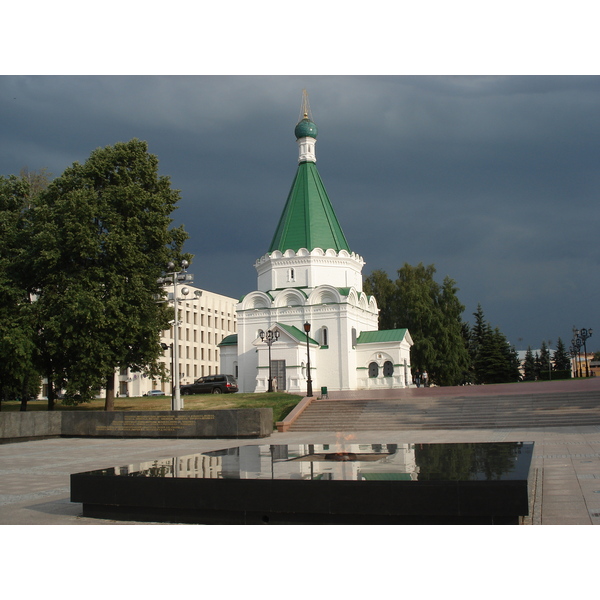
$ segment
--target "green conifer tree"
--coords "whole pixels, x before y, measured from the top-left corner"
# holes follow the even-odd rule
[[[546,341],[542,341],[540,350],[539,363],[539,371],[538,375],[539,379],[545,380],[549,380],[551,377],[551,354]]]
[[[523,369],[524,373],[523,380],[526,381],[534,381],[536,378],[536,372],[535,359],[531,347],[528,347],[523,364]]]
[[[535,380],[539,380],[541,375],[541,373],[543,366],[539,355],[538,352],[535,352],[534,357],[534,368]]]
[[[480,384],[501,383],[518,381],[520,377],[518,356],[515,349],[510,344],[498,328],[493,328],[485,318],[482,308],[479,304],[474,315],[476,324],[470,329],[471,338],[469,346],[475,382]]]
[[[563,341],[559,336],[556,350],[553,356],[554,370],[559,371],[563,371],[570,372],[571,368],[571,360]]]

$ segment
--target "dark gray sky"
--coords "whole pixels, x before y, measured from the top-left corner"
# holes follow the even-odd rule
[[[600,77],[589,76],[1,76],[0,81],[0,174],[46,167],[56,177],[75,161],[84,162],[93,149],[133,138],[144,139],[183,198],[173,218],[191,234],[186,249],[196,255],[192,268],[199,286],[236,298],[256,288],[254,261],[267,251],[297,167],[297,148],[293,133],[300,111],[302,89],[307,88],[313,117],[318,127],[317,166],[352,250],[365,258],[364,276],[383,268],[393,279],[402,264],[435,264],[440,282],[447,275],[456,280],[468,322],[480,302],[487,319],[521,349],[560,337],[569,344],[572,326],[594,328],[600,290],[598,233],[600,176],[597,163],[600,152]]]
[[[255,262],[268,248],[297,167],[297,149],[293,131],[299,115],[303,87],[308,90],[313,117],[318,127],[317,166],[351,248],[365,259],[364,276],[383,268],[392,279],[403,264],[435,264],[440,283],[446,275],[456,280],[468,322],[480,302],[487,317],[519,350],[561,337],[569,345],[572,326],[594,328],[599,295],[597,227],[599,222],[600,79],[597,66],[597,9],[586,0],[572,0],[568,9],[557,10],[542,1],[487,3],[465,0],[413,3],[379,0],[359,10],[341,1],[289,3],[271,1],[212,3],[173,2],[158,11],[139,1],[106,0],[100,10],[56,0],[51,6],[9,5],[2,14],[8,25],[0,39],[0,175],[45,167],[56,176],[75,161],[84,162],[93,149],[136,137],[146,141],[182,198],[174,223],[183,223],[190,235],[186,249],[196,255],[192,268],[199,286],[236,298],[256,288]]]

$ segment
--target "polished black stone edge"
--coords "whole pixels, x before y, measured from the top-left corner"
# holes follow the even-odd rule
[[[497,481],[426,481],[421,482],[379,481],[364,482],[346,481],[248,480],[114,477],[81,473],[71,475],[71,501],[83,503],[83,515],[115,519],[196,523],[240,524],[245,523],[294,524],[403,524],[516,523],[529,512],[527,480]]]
[[[263,511],[226,511],[174,510],[163,508],[146,508],[84,504],[82,516],[92,518],[153,523],[222,525],[407,525],[518,525],[522,523],[522,517],[518,515],[376,515],[350,514],[345,515],[300,513],[267,513]]]

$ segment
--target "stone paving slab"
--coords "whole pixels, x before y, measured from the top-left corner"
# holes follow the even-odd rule
[[[600,524],[600,426],[531,429],[449,430],[355,432],[351,434],[340,432],[318,432],[274,433],[270,437],[252,440],[213,439],[191,440],[109,439],[61,438],[0,445],[0,524],[71,525],[131,524],[98,519],[83,518],[81,505],[69,501],[69,474],[98,468],[117,467],[144,461],[249,444],[288,444],[348,442],[355,443],[405,443],[535,441],[532,465],[536,483],[532,495],[532,513],[525,522],[536,525],[569,525]]]

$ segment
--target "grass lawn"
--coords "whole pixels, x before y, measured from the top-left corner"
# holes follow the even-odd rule
[[[188,395],[182,396],[184,403],[184,410],[210,410],[244,408],[273,408],[273,416],[274,424],[284,418],[296,405],[303,397],[282,392],[274,392],[272,393],[248,393]],[[115,411],[164,411],[171,410],[171,396],[153,396],[149,397],[115,398]],[[62,404],[60,400],[55,402],[55,410],[78,411],[99,411],[104,410],[104,399],[73,406]],[[47,411],[47,400],[36,400],[28,402],[27,411]],[[1,411],[20,411],[20,402],[2,402]]]

